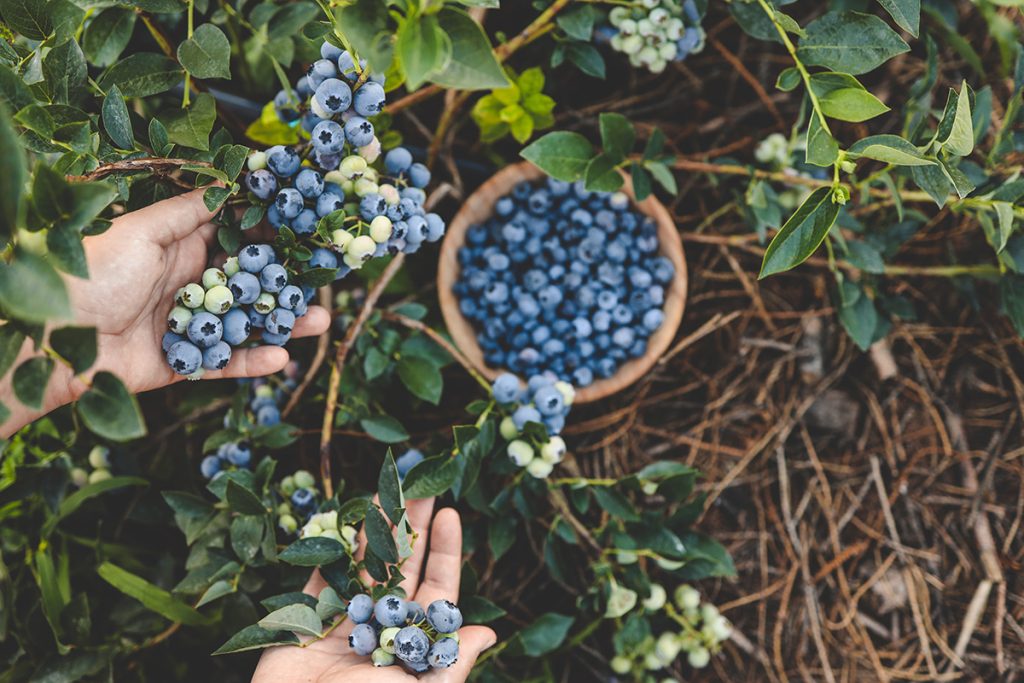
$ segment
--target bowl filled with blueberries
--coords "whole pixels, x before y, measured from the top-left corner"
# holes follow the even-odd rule
[[[440,253],[438,288],[443,317],[457,347],[490,380],[507,371],[521,377],[550,374],[575,386],[577,402],[595,401],[624,389],[648,372],[669,347],[680,325],[687,295],[687,273],[681,239],[669,211],[652,195],[637,203],[628,178],[622,191],[612,193],[587,191],[582,184],[553,180],[528,161],[503,168],[470,196],[451,223]]]

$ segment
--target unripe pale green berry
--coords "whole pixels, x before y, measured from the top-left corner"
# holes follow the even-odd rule
[[[226,260],[222,269],[227,277],[229,278],[241,271],[236,256],[231,256]]]
[[[390,239],[393,227],[390,219],[387,216],[381,215],[376,217],[370,222],[369,235],[375,243],[385,243]]]
[[[216,285],[207,290],[203,304],[206,310],[214,314],[222,314],[227,312],[231,307],[234,302],[233,294],[229,288],[223,285]]]
[[[659,58],[651,62],[648,66],[649,71],[653,73],[660,73],[664,71],[667,66],[667,62],[663,59]]]
[[[460,637],[457,631],[450,633],[445,633],[437,634],[438,640],[445,638],[451,639],[458,643],[461,643]]]
[[[345,180],[341,185],[342,190],[346,196],[351,196],[354,192],[355,185],[353,180]]]
[[[611,47],[615,50],[621,52],[625,51],[623,46],[624,42],[624,36],[618,33],[611,37],[610,43]]]
[[[633,590],[617,584],[618,583],[612,583],[605,614],[605,618],[617,618],[624,615],[635,607],[638,597],[637,593]]]
[[[264,314],[270,313],[276,306],[276,299],[274,295],[266,292],[263,292],[253,304],[253,308],[259,313]]]
[[[386,667],[394,665],[396,660],[395,656],[392,654],[387,652],[381,648],[376,648],[371,654],[371,661],[375,667]]]
[[[553,470],[554,465],[542,458],[535,458],[529,462],[526,467],[527,472],[532,476],[539,479],[548,477]]]
[[[563,381],[557,381],[554,386],[562,396],[564,401],[567,406],[571,406],[575,399],[576,393],[574,388],[570,383]]]
[[[630,550],[619,550],[616,554],[616,561],[621,565],[627,565],[637,563],[638,557],[636,553]]]
[[[329,538],[338,542],[339,543],[343,543],[342,539],[340,535],[337,530],[333,529],[323,529],[319,537],[325,538]]]
[[[290,534],[295,532],[297,528],[297,520],[290,514],[279,515],[278,523],[280,528],[286,533]]]
[[[363,172],[362,178],[368,181],[379,184],[379,175],[376,169],[372,167],[368,167],[364,173]]]
[[[616,26],[624,20],[628,18],[630,13],[628,8],[619,6],[612,9],[609,15],[610,22]]]
[[[355,155],[350,155],[341,161],[338,169],[342,175],[347,180],[353,180],[361,176],[367,170],[368,166],[366,160],[359,156]]]
[[[649,36],[653,35],[655,31],[655,27],[652,21],[647,18],[637,21],[637,32],[642,36]]]
[[[388,184],[383,184],[378,187],[378,192],[388,205],[396,205],[400,200],[400,194],[398,190],[394,185]]]
[[[357,539],[357,530],[354,526],[345,524],[341,526],[340,532],[343,542],[350,546],[354,545]]]
[[[344,251],[354,238],[353,234],[342,228],[340,228],[332,232],[331,238],[332,242],[339,250]]]
[[[720,614],[716,606],[710,603],[706,603],[701,606],[701,618],[706,623],[710,623],[720,618]]]
[[[297,470],[293,475],[294,481],[297,488],[307,488],[312,489],[315,485],[316,481],[313,475],[309,471],[303,470]]]
[[[676,588],[675,593],[675,602],[682,610],[696,610],[700,605],[700,593],[694,588],[685,583]]]
[[[338,170],[332,170],[323,175],[325,183],[333,183],[341,186],[347,179],[345,175]]]
[[[499,428],[500,435],[506,440],[511,440],[516,438],[519,434],[518,430],[515,425],[515,423],[510,416],[506,416],[500,423]]]
[[[732,632],[732,624],[724,617],[720,616],[708,625],[716,642],[720,642],[730,639]]]
[[[202,277],[202,284],[204,288],[208,290],[218,285],[227,285],[227,277],[221,269],[212,267],[205,270]]]
[[[361,268],[364,262],[361,259],[353,257],[351,254],[345,253],[342,258],[344,264],[353,270],[357,270]]]
[[[381,649],[390,654],[394,654],[395,638],[401,629],[397,627],[389,627],[382,630],[379,638],[379,642]]]
[[[673,42],[666,42],[661,44],[658,48],[659,57],[663,60],[670,60],[674,59],[677,53],[677,45]]]
[[[188,323],[192,316],[192,311],[182,306],[175,306],[168,315],[168,328],[173,332],[180,334],[186,333]]]
[[[620,32],[625,36],[634,36],[637,32],[637,22],[631,19],[624,19],[619,26]]]
[[[91,467],[97,469],[110,467],[109,450],[106,446],[100,445],[95,445],[90,451],[88,457],[88,461]]]
[[[530,444],[525,441],[519,440],[514,440],[507,446],[507,455],[518,467],[526,467],[534,458],[534,451]]]
[[[667,593],[663,586],[659,584],[652,584],[649,596],[642,603],[645,609],[652,612],[660,610],[665,604],[667,600]]]
[[[279,504],[276,510],[277,514],[280,516],[284,515],[291,514],[291,509],[290,505],[286,502]]]
[[[706,667],[710,661],[710,652],[705,648],[697,648],[697,649],[690,651],[687,658],[689,665],[696,669],[700,669]]]
[[[369,144],[359,148],[357,150],[360,156],[366,160],[370,164],[374,163],[381,155],[381,144],[378,138],[374,137],[373,141]]]
[[[360,235],[352,240],[346,248],[346,256],[358,262],[358,267],[361,267],[365,262],[371,258],[376,248],[376,242],[368,235]]]
[[[657,654],[658,653],[651,651],[644,656],[644,666],[646,670],[653,671],[663,669],[666,664]]]
[[[655,651],[660,659],[668,665],[677,658],[681,650],[681,644],[677,634],[670,632],[664,632],[659,637],[655,646]]]
[[[274,395],[274,391],[273,387],[268,384],[263,384],[256,388],[255,393],[254,391],[256,397],[265,398],[272,398]]]
[[[611,660],[610,665],[613,672],[620,675],[624,675],[630,672],[632,665],[632,661],[623,656],[616,656]]]
[[[540,449],[540,456],[544,461],[553,465],[560,463],[564,457],[567,449],[564,441],[560,436],[555,436],[550,438]]]
[[[266,168],[267,162],[267,154],[263,151],[255,151],[250,154],[247,160],[247,166],[249,171],[254,172]]]
[[[71,470],[70,475],[71,480],[74,486],[81,488],[87,484],[89,475],[84,468],[76,467]]]
[[[283,478],[280,485],[282,490],[285,495],[289,496],[297,489],[294,479],[293,475],[288,475]]]
[[[355,180],[354,185],[354,192],[359,197],[364,197],[370,194],[376,193],[379,189],[377,183],[366,177],[362,177]]]
[[[645,495],[652,496],[657,492],[658,486],[656,482],[647,481],[642,484],[642,490]]]
[[[305,524],[302,530],[302,538],[313,537],[317,537],[322,536],[323,530],[318,523],[311,521]]]
[[[112,476],[111,472],[107,469],[96,469],[88,475],[88,484],[93,484],[110,479]]]
[[[191,309],[201,308],[204,304],[205,296],[206,292],[202,286],[196,283],[190,283],[183,287],[179,292],[178,299],[183,305]]]
[[[338,512],[335,510],[332,511],[321,513],[319,522],[322,528],[326,530],[330,529],[334,530],[338,530]]]
[[[666,38],[671,41],[675,41],[681,38],[685,29],[682,21],[677,18],[671,18],[666,24],[664,31]]]

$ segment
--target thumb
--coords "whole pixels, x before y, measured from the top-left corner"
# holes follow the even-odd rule
[[[132,229],[142,233],[151,240],[163,246],[167,246],[186,237],[202,227],[204,240],[212,240],[216,232],[216,227],[210,223],[217,212],[208,209],[203,199],[206,189],[202,188],[166,199],[120,217],[118,221],[131,218]]]
[[[493,630],[484,626],[469,626],[459,630],[460,643],[458,660],[453,666],[446,670],[436,672],[442,675],[437,679],[448,683],[462,683],[466,681],[479,656],[497,642],[497,636]]]

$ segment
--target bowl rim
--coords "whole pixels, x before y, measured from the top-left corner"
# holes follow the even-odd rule
[[[465,242],[465,235],[470,226],[478,224],[491,217],[496,200],[508,194],[515,185],[524,181],[531,182],[547,176],[542,170],[530,162],[525,161],[507,166],[493,175],[465,200],[462,207],[449,224],[440,250],[436,283],[442,316],[453,342],[475,369],[492,381],[508,369],[491,367],[486,364],[472,324],[462,314],[453,287],[460,273],[458,252]],[[634,383],[651,370],[670,346],[681,324],[688,291],[688,275],[681,237],[668,209],[652,194],[640,202],[636,201],[629,175],[624,172],[625,182],[621,190],[628,195],[633,207],[656,222],[660,254],[671,260],[675,268],[674,280],[666,290],[662,309],[666,317],[662,324],[649,338],[646,354],[623,363],[612,377],[597,380],[588,386],[576,389],[575,403],[593,402],[617,393]]]

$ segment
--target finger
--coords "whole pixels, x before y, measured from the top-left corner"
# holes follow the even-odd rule
[[[416,595],[416,600],[425,608],[432,602],[439,599],[457,602],[459,592],[462,563],[462,533],[461,522],[458,512],[451,508],[445,508],[438,512],[434,520],[430,536],[430,545],[423,580]]]
[[[453,666],[445,670],[437,670],[427,677],[427,680],[449,683],[462,683],[466,681],[479,656],[497,642],[497,636],[493,630],[485,626],[469,626],[459,630],[459,652],[457,661]]]
[[[202,376],[204,380],[212,380],[230,378],[244,378],[265,376],[276,373],[284,369],[289,361],[289,353],[283,348],[269,345],[245,349],[235,349],[227,366],[222,370],[204,372]]]
[[[321,591],[329,585],[327,583],[322,577],[318,569],[315,569],[311,574],[309,579],[303,588],[303,592],[314,597],[318,597]]]
[[[409,501],[406,508],[410,527],[417,537],[413,542],[413,549],[412,554],[406,561],[402,568],[402,573],[406,577],[401,586],[408,596],[415,596],[419,585],[420,576],[427,549],[429,530],[434,507],[435,499],[431,497],[426,499],[420,499]]]
[[[310,306],[305,315],[296,319],[292,335],[293,338],[299,338],[320,335],[328,329],[331,323],[331,315],[327,310],[319,306]]]
[[[217,212],[208,210],[203,200],[204,189],[199,189],[155,203],[131,213],[132,223],[150,239],[164,247],[184,238],[203,227],[203,237],[210,241],[216,233],[216,227],[210,223]],[[114,220],[115,229],[118,225],[118,221]]]

